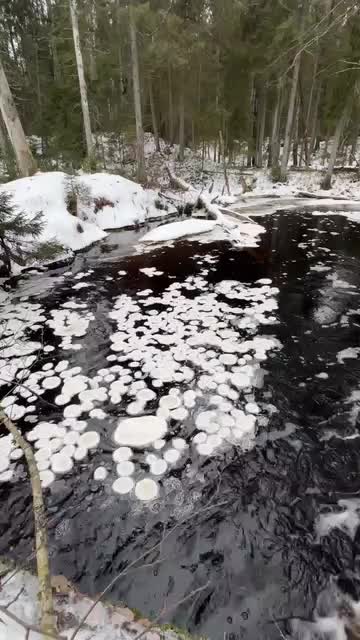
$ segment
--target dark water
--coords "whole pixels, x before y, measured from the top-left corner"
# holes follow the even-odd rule
[[[351,574],[359,568],[360,530],[334,529],[320,539],[315,526],[321,512],[339,511],[338,500],[352,500],[356,521],[360,495],[360,438],[345,439],[358,433],[358,422],[346,400],[360,384],[358,359],[337,360],[337,353],[346,348],[360,346],[360,227],[342,217],[319,217],[291,212],[259,220],[268,229],[259,249],[235,250],[226,243],[202,244],[187,242],[142,255],[130,255],[135,233],[119,234],[75,259],[73,274],[90,266],[95,287],[77,292],[96,316],[80,352],[61,354],[74,365],[80,364],[88,376],[107,364],[110,334],[114,329],[108,316],[112,296],[149,287],[160,292],[172,282],[170,275],[182,280],[204,268],[191,258],[195,254],[215,254],[219,260],[207,277],[211,284],[228,278],[250,283],[267,276],[280,289],[278,323],[267,331],[282,341],[283,349],[272,354],[264,365],[268,373],[262,391],[276,409],[267,428],[260,428],[255,448],[245,453],[235,450],[203,462],[201,484],[197,476],[183,481],[181,469],[173,471],[167,487],[166,508],[158,502],[149,510],[137,509],[91,480],[94,468],[111,454],[113,446],[108,436],[108,449],[93,453],[90,465],[78,465],[70,478],[56,481],[47,496],[53,573],[67,575],[83,592],[98,593],[126,566],[162,540],[159,546],[115,585],[110,595],[153,617],[200,586],[209,584],[203,591],[174,610],[165,618],[211,638],[277,638],[285,623],[273,621],[295,617],[310,618],[319,592],[327,585],[331,576],[340,577],[347,590],[352,588]],[[32,544],[31,501],[26,479],[14,485],[0,485],[0,553],[10,553],[18,559],[26,559]],[[70,278],[42,293],[41,302],[46,308],[55,308],[71,294],[74,281]],[[167,274],[150,280],[138,271],[139,265],[159,268]],[[41,410],[48,419],[62,416],[44,405]],[[188,509],[192,494],[201,491],[195,509]],[[320,262],[331,269],[327,271],[312,271]],[[120,281],[116,276],[120,268],[128,272]],[[52,276],[59,277],[65,269],[58,269]]]

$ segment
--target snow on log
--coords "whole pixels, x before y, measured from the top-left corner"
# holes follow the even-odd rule
[[[172,187],[178,189],[182,191],[190,191],[192,186],[181,178],[177,176],[170,170],[169,166],[166,166],[166,170],[169,176],[170,184]]]

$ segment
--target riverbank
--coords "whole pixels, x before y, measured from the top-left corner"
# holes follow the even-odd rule
[[[133,640],[142,638],[144,640],[191,640],[192,636],[185,631],[166,624],[161,624],[160,618],[166,618],[166,611],[154,622],[142,616],[139,611],[130,609],[123,604],[116,605],[81,594],[64,576],[52,576],[55,614],[57,619],[59,637],[70,640],[78,628],[76,639],[82,640]],[[0,633],[0,640],[40,640],[41,636],[36,630],[40,622],[40,612],[38,600],[34,595],[38,593],[38,579],[28,571],[20,570],[4,559],[0,559],[0,577],[1,581],[0,598]],[[84,624],[80,623],[88,612],[90,612]]]

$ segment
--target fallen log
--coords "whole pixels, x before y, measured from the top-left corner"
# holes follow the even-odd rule
[[[359,199],[339,196],[327,195],[323,195],[302,191],[300,191],[296,193],[294,197],[299,198],[314,199],[323,200],[327,200],[332,199],[330,200],[347,201],[360,201]]]
[[[171,186],[182,191],[187,191],[191,190],[191,185],[179,177],[172,173],[172,172],[169,167],[169,166],[166,165],[166,170],[168,174]]]

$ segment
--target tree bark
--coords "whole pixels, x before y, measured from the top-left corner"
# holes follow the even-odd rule
[[[338,121],[335,132],[333,140],[332,147],[327,170],[324,178],[321,184],[323,189],[331,189],[331,182],[337,155],[341,139],[343,132],[351,113],[353,100],[353,93],[352,91],[346,102],[341,115]]]
[[[1,114],[0,115],[0,152],[3,159],[6,160],[6,159],[8,152],[8,147],[6,134],[3,125]]]
[[[149,97],[151,113],[152,121],[152,125],[156,151],[160,153],[160,145],[158,125],[154,99],[153,90],[153,82],[150,74],[148,83],[149,85]]]
[[[2,115],[15,156],[20,175],[24,177],[32,175],[36,172],[37,167],[31,151],[26,139],[14,100],[9,86],[7,80],[6,75],[0,59],[0,108]]]
[[[133,82],[134,101],[136,126],[136,149],[137,171],[137,178],[139,182],[145,182],[146,180],[145,160],[144,147],[144,136],[142,116],[141,95],[138,57],[137,40],[135,20],[133,9],[132,0],[129,4],[129,23],[131,47],[131,59]]]
[[[288,163],[290,152],[291,140],[291,136],[294,118],[295,107],[297,94],[298,83],[301,61],[301,54],[297,54],[294,66],[288,109],[283,152],[280,171],[280,177],[282,181],[286,181]]]
[[[73,36],[75,51],[78,77],[79,83],[83,120],[87,152],[87,156],[89,157],[93,156],[94,150],[94,145],[92,133],[87,93],[87,87],[85,77],[83,59],[81,48],[77,12],[77,7],[76,0],[69,0],[70,6],[71,19]]]

